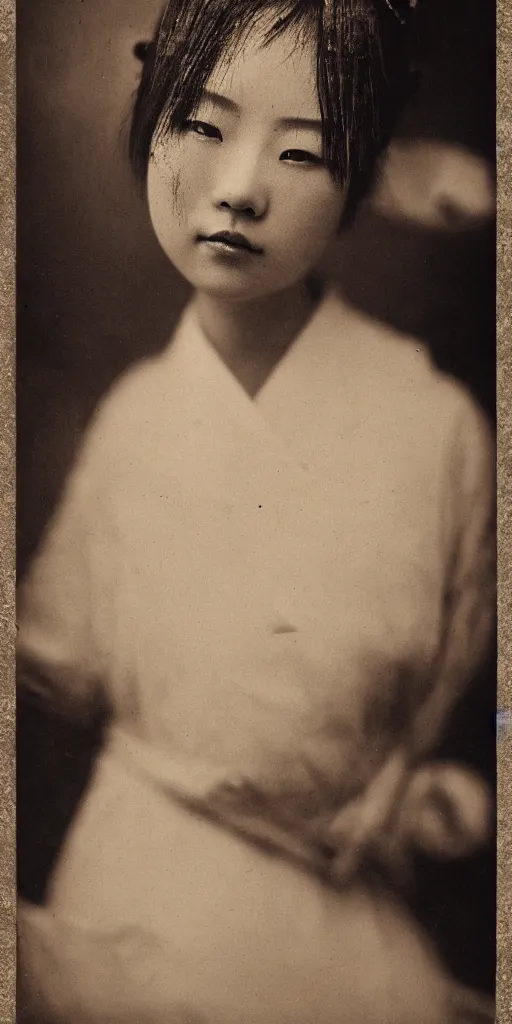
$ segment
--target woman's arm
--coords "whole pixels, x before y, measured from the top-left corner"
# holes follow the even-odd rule
[[[484,416],[473,402],[464,395],[451,438],[445,473],[445,497],[442,510],[448,551],[442,629],[438,656],[432,676],[432,689],[415,720],[410,746],[416,757],[422,757],[437,742],[452,708],[459,700],[475,677],[489,651],[496,618],[496,486],[495,447],[491,431]]]
[[[112,538],[108,536],[108,505],[101,425],[96,419],[84,438],[74,466],[68,478],[60,504],[19,587],[17,606],[17,651],[18,685],[30,700],[41,701],[63,712],[83,716],[97,709],[101,694],[102,664],[100,636],[109,614],[108,568],[113,556]]]
[[[446,552],[445,595],[438,655],[431,673],[432,684],[399,747],[395,748],[362,795],[340,812],[331,830],[339,852],[334,871],[340,881],[350,876],[367,857],[385,862],[395,875],[405,870],[407,849],[412,843],[437,856],[462,856],[485,840],[489,833],[490,801],[485,783],[463,766],[429,763],[425,761],[437,743],[452,710],[478,672],[488,650],[495,620],[496,568],[495,487],[495,456],[491,432],[483,415],[467,395],[462,393],[447,442],[444,472],[444,493],[440,495],[440,519]]]

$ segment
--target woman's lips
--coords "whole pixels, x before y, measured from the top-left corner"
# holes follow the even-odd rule
[[[237,232],[222,231],[209,235],[198,235],[198,241],[205,243],[219,251],[234,253],[246,252],[253,254],[262,254],[263,250],[259,247],[253,244],[247,237],[242,234]]]

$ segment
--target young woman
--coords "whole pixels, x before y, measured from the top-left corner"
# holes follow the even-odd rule
[[[67,840],[44,907],[20,910],[20,981],[39,1021],[142,1024],[446,1024],[492,1019],[491,1010],[449,979],[397,895],[414,846],[445,855],[463,853],[486,833],[486,795],[476,779],[455,766],[427,765],[425,758],[485,649],[493,608],[492,448],[484,420],[464,389],[437,371],[420,345],[365,318],[313,275],[318,263],[371,184],[408,86],[406,5],[384,0],[170,0],[146,59],[130,132],[132,163],[145,184],[153,227],[165,253],[193,287],[193,297],[165,354],[129,372],[104,401],[89,430],[59,509],[21,589],[19,611],[20,682],[64,711],[81,715],[101,703],[109,708],[111,725],[91,783]]]

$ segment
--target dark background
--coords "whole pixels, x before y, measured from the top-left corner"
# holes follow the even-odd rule
[[[161,0],[18,0],[18,569],[22,573],[56,501],[79,438],[98,398],[131,361],[165,345],[188,291],[158,249],[127,167],[124,130],[140,67],[132,52],[135,42],[150,37]],[[463,208],[469,187],[462,161],[450,187],[436,203],[435,217],[409,207],[409,217],[370,204],[341,243],[332,266],[351,300],[374,315],[427,341],[439,363],[466,382],[493,419],[495,356],[495,241],[493,215],[471,216]],[[409,172],[418,195],[425,191],[421,156],[440,143],[495,173],[495,9],[488,0],[419,0],[417,35],[421,85],[400,126],[401,141],[417,144],[420,160]],[[35,902],[43,899],[47,879],[101,739],[101,727],[71,727],[19,701],[18,724],[18,837],[20,893]],[[454,972],[466,983],[492,990],[495,964],[495,858],[492,844],[482,855],[454,866],[422,864],[413,902]],[[495,760],[494,710],[496,673],[494,657],[458,710],[439,752],[474,764],[494,786]]]

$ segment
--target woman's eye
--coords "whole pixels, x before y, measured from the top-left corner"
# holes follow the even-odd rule
[[[185,130],[192,132],[202,137],[211,138],[216,138],[222,140],[221,134],[218,128],[208,123],[195,120],[190,120],[185,123]]]
[[[306,151],[295,149],[289,149],[281,154],[280,160],[295,163],[303,163],[317,165],[321,165],[323,161],[321,157]]]

